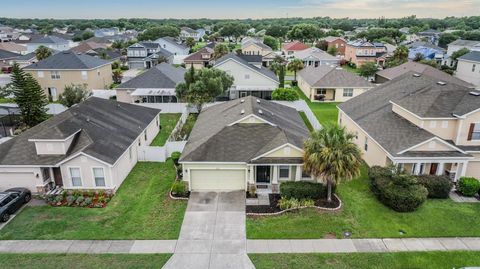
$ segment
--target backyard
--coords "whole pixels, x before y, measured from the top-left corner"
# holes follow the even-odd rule
[[[151,144],[151,146],[164,146],[173,129],[174,129],[177,123],[180,118],[181,114],[173,113],[171,114],[160,114],[160,124],[161,128],[160,131],[154,139]]]
[[[338,111],[337,107],[338,103],[324,102],[325,103],[319,102],[311,102],[305,95],[298,87],[294,87],[299,95],[301,99],[305,100],[306,102],[321,124],[332,124],[337,122],[338,115]]]
[[[186,207],[186,201],[174,201],[167,196],[175,176],[175,170],[171,159],[164,163],[138,163],[131,172],[106,208],[100,209],[43,206],[37,207],[27,207],[0,232],[0,239],[94,239],[98,240],[105,239],[177,239]]]

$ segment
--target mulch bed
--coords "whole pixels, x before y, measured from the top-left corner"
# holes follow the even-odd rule
[[[326,199],[320,199],[315,201],[315,206],[327,208],[337,208],[340,204],[340,202],[338,198],[334,195],[332,195],[332,201],[328,203]]]
[[[275,213],[280,212],[283,210],[278,207],[278,202],[281,198],[282,197],[278,194],[269,194],[270,205],[247,205],[246,208],[246,213],[254,213],[258,214],[267,213]],[[334,194],[332,197],[332,201],[328,203],[326,199],[319,199],[315,201],[315,206],[319,207],[328,208],[336,208],[340,206],[340,201]]]

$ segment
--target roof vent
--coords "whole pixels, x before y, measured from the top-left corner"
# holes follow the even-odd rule
[[[468,94],[475,96],[480,96],[480,91],[473,91]]]
[[[241,114],[242,116],[245,112],[245,110],[241,110]]]
[[[90,122],[90,118],[86,118],[86,121],[89,122]]]
[[[261,109],[257,112],[259,112],[259,114],[263,114],[263,111]]]
[[[413,76],[416,77],[420,77],[421,75],[422,74],[414,73]]]
[[[437,84],[443,86],[444,86],[448,83],[442,81],[438,81]]]
[[[256,103],[260,103],[260,100],[259,99],[255,100],[258,102]]]
[[[240,102],[243,103],[246,101],[243,99],[241,99]]]

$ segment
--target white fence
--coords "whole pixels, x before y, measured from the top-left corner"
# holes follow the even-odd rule
[[[142,162],[165,162],[167,158],[169,158],[174,151],[182,152],[187,142],[188,141],[167,141],[165,145],[161,147],[155,146],[147,146],[139,147],[138,159]]]
[[[304,112],[307,118],[310,122],[312,126],[315,130],[318,130],[322,128],[322,127],[318,120],[308,105],[304,100],[299,100],[297,101],[292,101],[294,102],[286,101],[272,101],[286,106],[288,106],[294,108],[298,111],[300,111]]]
[[[162,114],[163,113],[182,113],[188,108],[188,104],[184,103],[139,103],[136,105],[138,105],[151,108],[160,109]]]

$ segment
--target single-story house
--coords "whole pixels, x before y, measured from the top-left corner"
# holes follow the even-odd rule
[[[56,187],[61,187],[65,189],[79,189],[110,190],[115,191],[122,183],[137,162],[138,148],[142,145],[149,145],[158,133],[160,124],[160,110],[98,98],[91,97],[85,101],[29,129],[17,136],[0,145],[0,190],[16,187],[25,187],[35,193],[44,193]]]
[[[308,67],[297,73],[298,86],[311,101],[338,102],[344,102],[365,92],[373,88],[375,85],[361,77],[345,70],[340,67],[335,67],[323,65],[318,67]]]
[[[317,67],[323,65],[327,65],[334,66],[339,65],[340,59],[340,58],[335,57],[320,49],[316,48],[309,48],[304,50],[295,52],[294,55],[295,58],[299,59],[303,62],[304,66],[312,66]]]
[[[301,51],[309,48],[309,46],[299,41],[292,41],[294,42],[290,42],[282,44],[282,50],[281,48],[283,55],[287,58],[291,58],[295,52]]]
[[[183,173],[183,180],[188,183],[189,190],[194,191],[225,190],[247,190],[248,185],[254,185],[258,188],[274,191],[278,191],[278,185],[285,181],[311,180],[311,177],[303,173],[303,143],[309,136],[309,131],[296,109],[255,97],[250,96],[219,104],[203,109],[199,116],[179,161],[182,165]]]
[[[166,63],[161,63],[145,72],[121,84],[115,88],[116,91],[117,101],[129,103],[177,103],[177,100],[175,88],[179,83],[184,81],[184,76],[186,69],[179,67],[175,67]]]

